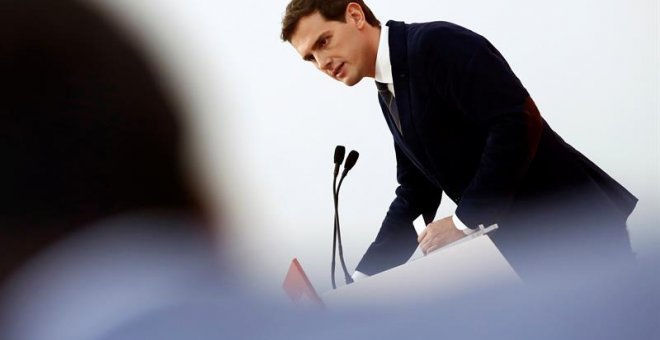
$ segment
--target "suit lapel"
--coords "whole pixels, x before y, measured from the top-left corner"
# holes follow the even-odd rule
[[[412,111],[410,91],[410,75],[407,57],[408,53],[407,44],[407,28],[403,22],[390,21],[386,24],[389,26],[389,36],[390,56],[397,106],[401,122],[403,137],[399,133],[390,117],[386,117],[391,130],[399,144],[407,155],[426,176],[430,179],[434,178],[423,164],[429,164],[425,156],[426,154],[425,149],[420,141],[415,128]]]
[[[392,73],[397,105],[399,112],[403,134],[406,141],[409,139],[409,135],[413,129],[411,125],[410,115],[411,111],[410,102],[410,98],[409,73],[407,59],[407,52],[406,29],[404,24],[400,22],[390,21],[386,24],[389,26],[389,35],[390,57],[392,68]]]

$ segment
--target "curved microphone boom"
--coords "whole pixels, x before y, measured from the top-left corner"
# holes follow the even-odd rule
[[[335,193],[335,235],[338,242],[339,256],[341,265],[345,276],[345,280],[346,284],[353,283],[353,280],[348,272],[345,262],[343,254],[343,249],[341,237],[338,208],[338,202],[339,192],[344,179],[349,171],[354,167],[356,163],[359,156],[359,152],[352,150],[347,157],[344,165],[344,169],[338,185],[337,185]],[[333,286],[334,284],[334,265],[333,267]],[[333,256],[333,264],[334,262],[334,254]],[[334,247],[333,249],[333,255],[334,253]]]

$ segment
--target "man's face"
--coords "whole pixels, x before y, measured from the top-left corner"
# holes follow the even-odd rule
[[[370,54],[363,26],[368,25],[359,14],[355,15],[348,9],[346,15],[346,22],[332,21],[327,21],[318,11],[305,17],[301,18],[295,31],[291,38],[291,43],[304,60],[311,62],[320,70],[335,79],[351,86],[359,82],[364,76],[373,76],[375,68],[375,55]]]

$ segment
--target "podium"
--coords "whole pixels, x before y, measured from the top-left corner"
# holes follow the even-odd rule
[[[416,300],[422,300],[431,296],[437,299],[445,296],[449,297],[469,293],[474,290],[505,285],[511,287],[523,283],[487,235],[498,227],[494,225],[488,228],[482,228],[477,232],[420,258],[413,259],[402,265],[369,277],[359,280],[352,284],[339,287],[321,295],[322,303],[329,308],[356,305],[388,305],[399,302],[409,303]]]

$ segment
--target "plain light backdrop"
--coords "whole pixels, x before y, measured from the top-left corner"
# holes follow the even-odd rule
[[[329,274],[333,216],[331,190],[333,149],[338,143],[362,153],[357,164],[343,184],[340,204],[343,242],[347,263],[352,271],[377,232],[396,188],[393,142],[380,111],[373,81],[368,78],[351,88],[332,80],[301,59],[291,46],[279,40],[280,22],[288,0],[248,1],[198,0],[87,0],[100,5],[122,24],[158,67],[163,80],[178,99],[194,134],[190,157],[196,162],[199,181],[208,188],[218,213],[228,220],[224,241],[248,285],[277,293],[291,258],[297,257],[320,292],[330,288]],[[390,19],[417,22],[441,20],[457,23],[485,36],[500,50],[532,96],[546,120],[566,140],[635,194],[641,200],[628,222],[634,248],[641,259],[659,255],[660,195],[660,92],[659,9],[657,0],[455,1],[440,0],[366,1],[383,23]],[[456,207],[445,197],[438,218],[451,214]]]

